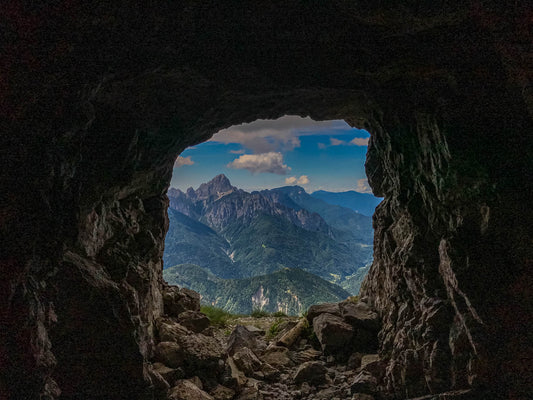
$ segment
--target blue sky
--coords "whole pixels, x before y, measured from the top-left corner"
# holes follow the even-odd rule
[[[370,193],[364,169],[369,133],[364,130],[352,128],[343,120],[329,121],[314,121],[307,117],[285,116],[276,120],[258,120],[251,123],[233,126],[217,133],[208,141],[185,150],[176,160],[171,186],[184,190],[190,187],[196,188],[202,183],[208,181],[218,174],[223,173],[229,178],[233,185],[248,191],[266,189],[296,184],[303,187],[310,193],[317,190],[324,190],[336,192],[352,190],[366,193]]]

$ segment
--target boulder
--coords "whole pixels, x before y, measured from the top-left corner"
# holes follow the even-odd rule
[[[308,348],[300,351],[291,352],[290,351],[289,356],[296,364],[300,364],[309,361],[313,361],[319,358],[322,354],[323,353],[319,351],[312,348]]]
[[[152,366],[154,365],[147,364],[145,369],[148,379],[152,384],[156,391],[160,393],[165,391],[170,388],[170,386],[166,379],[159,374],[159,372]]]
[[[210,321],[208,317],[204,314],[200,312],[191,310],[187,310],[179,314],[178,319],[179,323],[188,329],[193,332],[198,333],[202,332],[210,326]]]
[[[354,394],[358,393],[371,394],[375,394],[377,387],[377,379],[367,371],[361,371],[354,379],[351,385],[351,393]]]
[[[296,384],[306,382],[316,386],[327,382],[327,369],[321,362],[317,361],[310,361],[304,363],[299,367],[294,375],[293,379]]]
[[[214,400],[214,397],[213,397],[196,386],[195,384],[188,380],[179,380],[175,386],[168,391],[167,396],[167,400]]]
[[[154,357],[155,361],[159,362],[169,367],[173,368],[177,368],[183,366],[184,356],[183,350],[181,346],[174,342],[161,342],[156,345],[154,353]]]
[[[231,357],[237,350],[246,347],[254,351],[257,347],[256,335],[241,325],[237,325],[233,330],[228,340],[226,351]]]
[[[345,301],[339,304],[340,312],[343,319],[355,328],[365,329],[377,333],[380,326],[380,322],[378,314],[369,307],[366,303],[360,302],[355,303],[350,301]]]
[[[327,313],[338,316],[341,316],[340,308],[338,303],[322,303],[324,304],[313,305],[309,307],[307,314],[307,319],[311,325],[314,319],[320,314]]]
[[[233,399],[235,395],[235,391],[229,388],[222,385],[218,385],[213,389],[211,390],[209,394],[216,400],[229,400]]]
[[[263,362],[265,362],[276,368],[281,369],[294,365],[289,355],[289,351],[286,347],[280,346],[269,346],[266,350],[262,357]]]
[[[363,393],[357,393],[352,396],[351,400],[374,400],[374,398],[372,395]]]
[[[380,360],[379,355],[375,354],[369,354],[363,356],[361,360],[361,365],[360,370],[368,372],[377,378],[378,382],[381,381],[385,374],[386,370],[386,363]]]
[[[344,352],[347,357],[346,351],[353,337],[354,331],[351,325],[345,323],[341,317],[328,313],[323,313],[314,318],[313,323],[313,329],[321,345],[323,351],[327,354],[334,354]]]
[[[171,368],[164,364],[160,362],[155,362],[152,366],[154,370],[166,380],[170,386],[173,386],[175,382],[179,379],[181,379],[185,377],[183,370],[180,368]]]
[[[178,342],[181,337],[189,335],[191,332],[185,327],[174,320],[170,318],[161,317],[156,320],[156,325],[159,336],[160,341],[165,342]]]
[[[301,335],[302,333],[308,325],[308,321],[304,318],[301,318],[296,325],[282,335],[280,339],[275,344],[279,346],[291,347]]]
[[[164,313],[169,316],[178,317],[180,313],[188,310],[200,312],[200,294],[189,289],[185,288],[180,288],[176,286],[166,286],[163,290],[163,295]]]
[[[237,367],[247,376],[252,375],[253,372],[260,369],[262,363],[257,357],[249,348],[245,347],[235,352],[232,357]]]

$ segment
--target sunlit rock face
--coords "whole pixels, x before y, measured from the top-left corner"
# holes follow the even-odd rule
[[[526,394],[532,379],[524,358],[532,352],[529,335],[531,318],[531,241],[533,94],[531,87],[531,4],[519,1],[499,6],[481,1],[451,9],[433,1],[426,6],[382,6],[383,2],[309,2],[293,1],[257,3],[170,1],[156,5],[107,5],[75,1],[63,3],[12,7],[1,13],[8,39],[2,63],[1,118],[1,256],[0,398],[98,398],[151,398],[152,388],[145,364],[153,354],[154,320],[162,314],[161,259],[166,228],[167,191],[174,159],[187,146],[204,141],[221,128],[261,118],[276,118],[286,114],[309,115],[315,119],[341,119],[372,132],[366,169],[375,194],[386,198],[375,213],[375,260],[362,291],[384,320],[379,337],[381,358],[388,364],[383,390],[399,398],[458,388],[474,388],[507,398]]]

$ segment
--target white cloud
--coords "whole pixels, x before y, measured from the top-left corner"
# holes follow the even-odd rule
[[[251,123],[246,123],[221,130],[209,140],[222,143],[238,143],[249,149],[256,154],[283,151],[290,151],[300,146],[300,141],[299,137],[304,136],[330,134],[333,132],[340,134],[344,131],[348,131],[353,129],[342,120],[324,121],[315,121],[308,117],[303,118],[298,116],[285,116],[275,120],[257,120]]]
[[[283,155],[278,152],[267,152],[269,153],[257,154],[244,154],[227,165],[229,168],[240,169],[245,169],[254,174],[261,173],[271,173],[281,175],[286,175],[291,168],[284,164],[283,163]]]
[[[174,164],[174,167],[178,168],[185,165],[193,165],[194,163],[194,162],[191,158],[191,156],[186,157],[178,156]]]
[[[334,138],[330,138],[330,145],[333,146],[347,145],[347,142],[345,141]]]
[[[350,141],[350,144],[358,146],[368,146],[369,140],[369,138],[357,138],[357,137]]]
[[[285,179],[285,183],[289,185],[305,185],[309,184],[310,181],[307,175],[303,175],[298,178],[299,177],[289,177]]]
[[[367,179],[359,179],[357,182],[357,188],[354,190],[361,193],[368,193],[372,194],[372,191],[370,187]]]
[[[243,154],[245,153],[245,149],[241,149],[239,150],[230,150],[230,153],[233,154]]]
[[[327,147],[327,145],[323,143],[318,143],[318,148],[321,149],[326,149]]]
[[[343,140],[341,140],[334,138],[330,138],[330,146],[347,146],[345,145],[352,146],[352,145],[359,146],[368,146],[369,138],[361,138],[357,137],[352,140],[348,142]],[[324,147],[320,147],[320,148],[325,148],[325,144]]]

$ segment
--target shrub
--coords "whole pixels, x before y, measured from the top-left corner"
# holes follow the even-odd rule
[[[209,318],[211,325],[222,327],[226,326],[229,319],[233,317],[233,315],[222,309],[214,306],[205,305],[201,307],[201,312],[205,314]]]
[[[270,327],[266,333],[266,335],[265,335],[267,340],[274,338],[280,331],[281,325],[283,321],[281,318],[278,318]]]
[[[270,315],[268,312],[260,309],[254,309],[251,314],[251,315],[253,318],[257,318],[266,317]]]
[[[287,317],[287,314],[281,311],[277,311],[271,314],[273,315],[271,316],[276,317]]]

